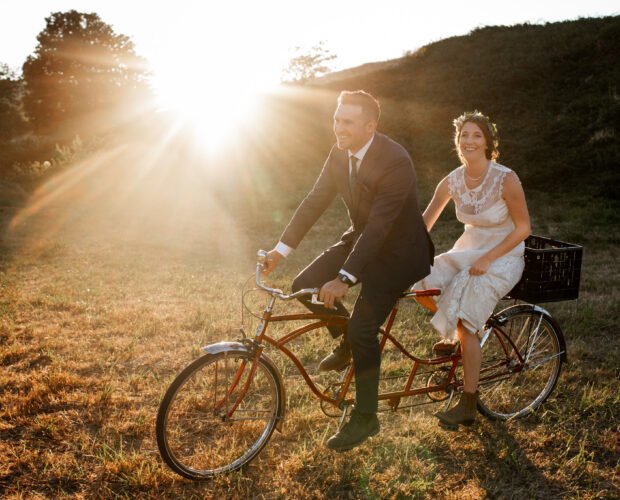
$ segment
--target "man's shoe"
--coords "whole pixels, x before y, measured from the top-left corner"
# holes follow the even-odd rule
[[[318,367],[319,371],[328,371],[333,370],[340,371],[347,367],[350,363],[352,358],[350,346],[344,337],[343,337],[338,347],[335,348],[333,352],[321,361]]]
[[[377,417],[375,413],[369,414],[363,414],[358,412],[354,409],[351,414],[350,420],[334,435],[327,441],[326,446],[331,449],[338,452],[347,451],[359,445],[365,441],[370,437],[376,435],[380,429],[380,425]]]
[[[456,349],[458,342],[446,339],[443,339],[433,345],[432,349],[435,354],[440,355],[448,355],[453,353]]]

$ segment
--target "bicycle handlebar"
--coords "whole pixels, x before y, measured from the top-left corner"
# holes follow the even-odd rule
[[[255,281],[258,288],[281,300],[287,301],[301,297],[301,296],[312,295],[312,302],[320,304],[316,297],[318,294],[320,289],[316,288],[310,288],[298,290],[298,291],[291,294],[284,294],[283,291],[278,289],[269,287],[263,283],[261,277],[267,258],[268,253],[264,250],[259,250],[257,253],[257,259]]]
[[[269,287],[261,281],[262,272],[266,263],[268,252],[264,250],[258,250],[257,255],[256,273],[255,280],[258,288],[281,300],[287,301],[308,295],[312,295],[312,304],[324,304],[318,300],[318,295],[321,288],[310,288],[302,289],[291,294],[284,294],[282,290]],[[436,296],[441,294],[440,288],[429,288],[431,289],[419,290],[408,289],[406,292],[403,292],[402,297],[413,297]]]

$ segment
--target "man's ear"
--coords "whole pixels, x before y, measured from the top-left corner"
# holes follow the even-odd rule
[[[366,125],[366,129],[368,133],[373,133],[376,131],[378,123],[374,120],[369,120]]]

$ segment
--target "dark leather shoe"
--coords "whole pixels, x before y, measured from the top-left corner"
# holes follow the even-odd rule
[[[354,409],[348,422],[334,435],[327,441],[326,446],[331,449],[338,452],[347,451],[361,444],[370,437],[376,435],[380,429],[380,425],[377,417],[375,413],[369,414],[361,414]]]
[[[318,367],[319,371],[328,371],[333,370],[340,371],[347,367],[350,364],[352,356],[350,346],[344,337],[341,341],[339,346],[335,348],[333,352],[321,361]]]
[[[456,349],[458,342],[454,341],[443,340],[434,344],[432,349],[435,354],[440,355],[447,355],[451,354],[456,351]]]

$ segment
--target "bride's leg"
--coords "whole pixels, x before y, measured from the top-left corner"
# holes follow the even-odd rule
[[[473,334],[459,321],[457,325],[457,335],[461,344],[464,375],[464,391],[470,393],[475,393],[477,389],[480,374],[481,362],[481,350],[479,340],[477,335]]]
[[[470,425],[475,421],[477,410],[477,387],[479,379],[481,360],[481,350],[477,336],[469,332],[459,320],[457,327],[457,335],[461,343],[464,374],[464,390],[457,405],[450,410],[436,413],[436,417],[440,420],[442,425],[455,429],[460,425]]]

